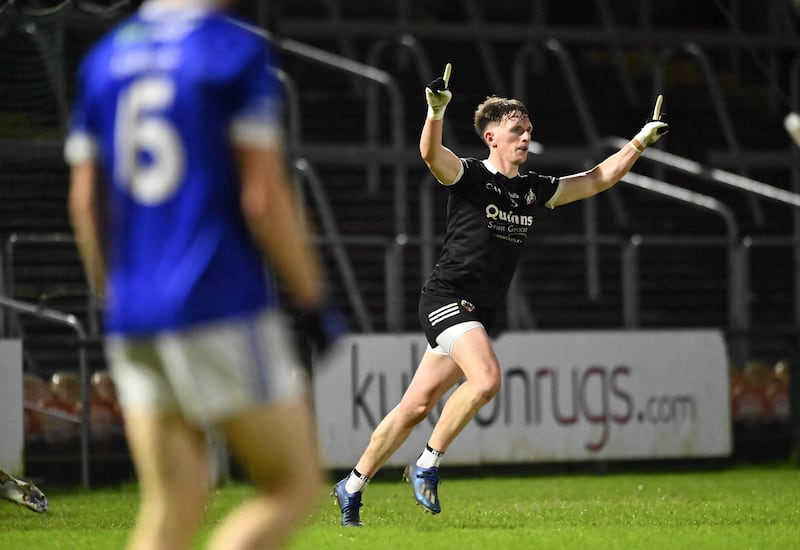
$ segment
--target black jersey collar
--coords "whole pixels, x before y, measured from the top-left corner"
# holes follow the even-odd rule
[[[513,181],[521,178],[522,174],[518,173],[515,177],[510,178],[499,172],[499,170],[492,164],[488,158],[481,161],[485,168],[492,174],[496,176],[500,176],[508,181]]]

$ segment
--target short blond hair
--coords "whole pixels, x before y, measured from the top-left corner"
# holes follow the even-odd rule
[[[519,100],[496,96],[488,96],[483,102],[478,105],[474,114],[474,128],[479,137],[483,140],[483,134],[490,123],[499,123],[505,118],[529,116],[526,106]]]

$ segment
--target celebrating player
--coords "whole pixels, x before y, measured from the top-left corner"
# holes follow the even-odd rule
[[[370,480],[446,392],[464,377],[463,383],[450,395],[419,458],[405,468],[404,477],[410,482],[415,500],[433,515],[442,511],[438,493],[440,461],[453,441],[479,410],[497,394],[501,381],[501,371],[489,337],[497,310],[503,302],[536,213],[541,206],[552,208],[592,196],[613,186],[629,171],[644,149],[667,131],[667,124],[660,120],[661,96],[657,100],[652,120],[646,123],[630,142],[590,170],[563,177],[544,176],[533,172],[520,173],[520,166],[526,161],[533,128],[526,106],[519,100],[490,96],[475,111],[474,128],[488,148],[488,159],[460,158],[442,143],[443,118],[452,94],[448,87],[451,69],[448,63],[443,76],[430,83],[425,91],[428,109],[419,144],[421,156],[433,175],[449,191],[445,240],[441,254],[420,295],[419,318],[429,345],[410,384],[399,403],[380,422],[351,474],[335,485],[333,493],[340,508],[342,526],[360,526],[361,493]]]
[[[276,301],[277,293],[264,261],[273,267],[318,346],[337,336],[327,308],[322,307],[323,287],[320,262],[309,241],[291,192],[283,151],[280,84],[269,68],[277,63],[266,40],[207,0],[149,0],[131,17],[99,42],[83,61],[65,155],[71,166],[70,212],[83,263],[95,290],[103,295],[106,353],[124,411],[127,438],[141,487],[140,513],[129,543],[131,548],[161,550],[187,548],[202,518],[210,482],[205,433],[212,428],[222,434],[260,492],[229,515],[213,534],[210,547],[223,550],[280,547],[317,498],[320,476],[307,389],[295,348]]]

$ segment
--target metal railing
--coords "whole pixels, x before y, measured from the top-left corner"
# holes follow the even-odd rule
[[[706,54],[699,45],[690,42],[663,48],[658,63],[654,65],[653,88],[653,96],[665,92],[665,67],[670,60],[682,55],[690,56],[700,70],[707,91],[719,126],[722,131],[727,148],[738,158],[742,158],[740,142],[733,125],[732,119],[716,75]],[[760,203],[752,196],[748,196],[749,205],[754,217],[759,225],[763,225],[765,219]],[[749,170],[742,164],[738,167],[742,174],[747,175]]]
[[[749,198],[760,197],[792,209],[792,216],[796,225],[800,209],[800,193],[789,191],[731,172],[710,166],[654,148],[647,148],[641,156],[646,159],[668,168],[692,175],[721,186],[737,190]],[[746,304],[740,303],[736,305],[731,305],[732,311],[737,312],[732,317],[735,321],[733,329],[749,330],[749,320]],[[800,279],[797,274],[800,270],[795,270],[793,303],[795,315],[794,322],[800,327]],[[753,239],[749,235],[744,243],[750,245],[737,247],[743,257],[739,262],[743,277],[747,277],[746,249],[754,243]],[[608,148],[619,148],[628,142],[621,137],[610,137],[602,141]],[[800,253],[800,234],[796,229],[791,238],[794,244],[795,266]],[[746,283],[738,283],[741,291],[746,290]],[[739,235],[739,239],[745,239],[745,235]]]
[[[298,159],[294,164],[294,169],[305,180],[308,191],[319,214],[322,226],[321,228],[332,251],[344,287],[347,294],[360,330],[364,332],[373,332],[373,323],[367,308],[349,256],[346,251],[342,237],[333,215],[333,211],[329,203],[317,172],[306,159]]]
[[[409,54],[423,82],[436,73],[423,46],[424,39],[455,42],[469,38],[480,15],[474,0],[465,0],[468,22],[437,22],[418,24],[400,18],[395,22],[380,21],[369,25],[340,18],[335,28],[329,21],[304,21],[288,18],[278,26],[282,36],[334,38],[345,52],[359,39],[375,39],[367,49],[367,64],[289,38],[269,37],[284,53],[366,83],[365,143],[347,144],[333,142],[314,145],[303,142],[299,90],[291,75],[277,71],[287,95],[289,152],[296,155],[295,172],[302,177],[323,225],[316,242],[330,248],[358,328],[368,332],[380,324],[370,312],[352,261],[353,247],[381,251],[383,270],[383,322],[390,332],[404,329],[404,254],[411,247],[419,247],[422,280],[429,272],[442,236],[435,233],[431,194],[436,184],[422,185],[419,198],[420,228],[417,236],[408,225],[408,167],[419,166],[418,152],[406,143],[405,102],[391,73],[376,67],[389,46]],[[678,202],[715,213],[725,225],[725,235],[697,235],[689,237],[637,234],[627,239],[599,232],[595,200],[584,201],[582,232],[540,238],[549,246],[582,246],[586,270],[586,292],[591,300],[600,294],[600,264],[600,246],[619,247],[622,266],[621,284],[623,325],[632,328],[641,325],[639,261],[643,247],[720,246],[727,254],[727,316],[732,330],[744,334],[750,329],[748,249],[767,245],[761,239],[742,236],[730,208],[716,199],[668,184],[663,170],[676,170],[742,191],[757,214],[759,197],[787,205],[795,218],[795,230],[791,240],[797,265],[800,260],[800,196],[752,179],[745,174],[754,161],[748,151],[742,151],[715,74],[705,54],[709,48],[732,49],[735,42],[727,32],[655,31],[644,23],[640,29],[618,28],[610,17],[608,2],[597,0],[602,25],[587,33],[585,29],[543,25],[544,2],[535,3],[541,17],[534,25],[490,23],[480,24],[479,56],[487,75],[494,44],[522,43],[513,59],[511,87],[515,95],[524,97],[529,59],[543,52],[554,57],[561,68],[585,143],[568,151],[550,150],[545,153],[567,163],[588,158],[597,146],[618,148],[628,141],[621,138],[601,138],[587,94],[566,48],[590,44],[610,46],[618,70],[620,49],[633,46],[662,53],[653,69],[653,89],[659,93],[665,82],[665,65],[677,55],[690,55],[700,69],[716,120],[732,157],[730,163],[745,176],[715,168],[651,147],[642,157],[656,163],[657,179],[629,173],[626,183]],[[324,162],[341,166],[364,166],[368,189],[378,187],[380,166],[391,166],[392,225],[385,235],[343,235],[339,230],[318,167]],[[3,309],[46,318],[75,329],[79,343],[87,339],[82,325],[69,324],[77,319],[54,310],[4,297]],[[778,51],[794,51],[798,41],[792,36],[751,35],[752,45]],[[14,245],[7,245],[4,270],[0,270],[0,290],[11,297],[16,278]],[[532,323],[535,311],[516,284],[510,291],[518,324]],[[799,152],[781,151],[777,163],[792,170],[795,191],[800,191]],[[800,56],[796,57],[791,73],[792,103],[796,109],[800,101]],[[30,158],[34,160],[44,153],[60,156],[60,143],[48,147],[42,140],[30,143]],[[795,323],[800,325],[800,270],[795,269]],[[53,88],[62,88],[60,67],[48,67]],[[623,204],[616,202],[615,219],[621,226],[628,217]],[[639,3],[643,21],[652,15],[653,0]],[[619,76],[629,103],[633,98],[624,71]],[[382,110],[388,112],[390,128],[384,133],[381,127]],[[18,153],[8,148],[0,148],[0,161]],[[489,78],[500,91],[503,83],[496,73]],[[84,346],[80,344],[82,369],[86,360]],[[378,92],[383,92],[389,100],[381,104]],[[329,0],[327,6],[335,11],[336,0]],[[531,42],[532,30],[539,42]],[[468,147],[459,152],[473,154]],[[380,142],[388,134],[388,144]],[[446,136],[454,144],[455,136]]]
[[[89,465],[90,461],[90,448],[89,444],[90,434],[88,361],[86,354],[87,334],[83,326],[75,315],[70,314],[0,295],[0,307],[19,313],[33,316],[43,320],[71,328],[76,334],[78,349],[81,411],[80,416],[80,458],[81,482],[84,487],[89,487],[90,483]]]
[[[739,229],[732,210],[713,197],[695,192],[645,176],[630,172],[623,178],[623,182],[662,196],[689,206],[714,212],[723,222],[726,229],[726,235],[723,243],[727,250],[728,264],[728,310],[729,328],[738,333],[747,332],[750,327],[750,319],[748,309],[748,290],[747,265],[739,237]],[[624,323],[626,328],[640,328],[639,281],[638,268],[639,262],[639,250],[642,246],[675,244],[681,246],[705,244],[703,240],[695,236],[689,239],[647,237],[636,233],[623,245],[622,262],[622,278]],[[737,341],[731,355],[736,363],[741,365],[748,356],[747,349],[742,342]]]
[[[16,297],[17,273],[17,252],[20,246],[34,246],[44,250],[54,245],[66,248],[75,248],[74,236],[69,232],[27,233],[12,233],[6,240],[0,262],[0,293],[12,298]],[[93,293],[76,288],[69,290],[67,294],[73,293],[77,296],[84,296],[86,301],[85,308],[87,314],[88,332],[92,335],[99,335],[99,321],[96,314],[97,310],[96,298]],[[17,334],[19,330],[18,324],[4,312],[0,317],[0,334]],[[39,295],[38,300],[39,306],[44,306],[49,295]],[[56,289],[49,289],[52,295],[54,291],[64,294],[64,288],[60,287]],[[77,264],[77,250],[75,250],[75,256]]]
[[[372,151],[378,148],[379,131],[376,86],[382,87],[388,94],[391,120],[391,147],[393,162],[392,186],[394,193],[394,231],[400,240],[406,233],[406,216],[404,207],[407,203],[406,171],[403,156],[405,148],[404,123],[404,108],[402,96],[396,83],[390,74],[374,67],[289,39],[270,38],[283,52],[298,56],[306,60],[366,81],[371,84],[367,90],[366,124],[368,140],[360,152],[362,161],[369,163],[368,159],[373,158]],[[401,331],[403,324],[404,297],[401,292],[388,296],[387,315],[390,328]],[[397,269],[387,275],[393,279],[392,286],[401,287],[403,278],[402,260],[403,247],[396,247],[394,253],[400,257],[396,262]]]

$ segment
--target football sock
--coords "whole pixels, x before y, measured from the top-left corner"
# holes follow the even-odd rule
[[[436,450],[427,445],[425,449],[416,461],[416,465],[423,468],[438,467],[444,454],[444,453]]]
[[[359,472],[354,468],[352,471],[345,484],[345,491],[352,494],[358,492],[362,491],[365,486],[369,483],[370,480],[371,479],[364,475]]]

